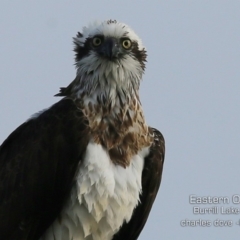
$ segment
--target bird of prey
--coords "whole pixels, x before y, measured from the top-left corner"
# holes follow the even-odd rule
[[[10,134],[0,147],[0,240],[133,240],[137,239],[145,224],[154,201],[161,181],[164,157],[164,138],[159,131],[147,125],[139,97],[139,86],[145,69],[146,55],[146,50],[140,39],[130,27],[115,20],[110,20],[101,22],[95,22],[86,27],[73,38],[77,72],[76,77],[66,88],[61,88],[57,95],[63,98],[50,107],[34,115]]]

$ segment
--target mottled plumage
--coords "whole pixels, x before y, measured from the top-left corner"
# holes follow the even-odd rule
[[[112,20],[100,23],[96,22],[84,28],[74,39],[77,73],[76,77],[68,87],[62,88],[56,96],[63,96],[61,100],[49,108],[36,114],[15,130],[3,143],[0,148],[0,240],[7,240],[104,240],[137,239],[147,219],[158,190],[161,180],[164,156],[164,139],[160,132],[148,126],[145,120],[142,107],[139,98],[139,87],[145,67],[146,57],[146,50],[138,36],[126,25]]]

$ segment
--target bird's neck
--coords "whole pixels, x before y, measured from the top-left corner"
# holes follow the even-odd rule
[[[89,128],[94,142],[103,145],[108,150],[110,157],[114,163],[126,167],[129,165],[133,155],[137,154],[142,149],[150,145],[152,141],[143,113],[142,107],[139,100],[138,92],[133,91],[130,93],[125,92],[125,90],[117,88],[113,89],[109,86],[104,89],[95,89],[94,93],[86,94],[82,93],[80,99],[76,99],[77,106],[81,109],[88,120],[89,124]]]
[[[89,124],[89,128],[93,141],[104,146],[113,162],[124,167],[129,166],[132,157],[145,147],[150,146],[152,140],[143,113],[142,107],[140,103],[138,94],[140,81],[142,77],[143,71],[139,62],[131,58],[121,62],[99,61],[99,59],[90,55],[89,59],[85,58],[78,63],[77,77],[71,85],[72,93],[77,105],[81,109],[88,120]],[[92,66],[87,66],[90,61]]]

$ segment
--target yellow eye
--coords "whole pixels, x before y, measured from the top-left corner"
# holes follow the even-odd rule
[[[102,39],[99,37],[94,37],[92,41],[93,46],[97,47],[101,45],[102,43]]]
[[[132,44],[131,40],[127,39],[124,39],[122,42],[122,44],[123,48],[127,49],[131,48]]]

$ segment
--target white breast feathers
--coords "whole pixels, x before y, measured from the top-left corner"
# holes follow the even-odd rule
[[[144,158],[148,152],[148,148],[146,148],[134,156],[129,166],[126,168],[114,164],[110,159],[108,154],[100,144],[90,142],[87,147],[83,161],[80,166],[76,177],[76,181],[71,193],[71,197],[60,215],[42,237],[41,240],[110,240],[115,233],[119,230],[124,221],[128,222],[131,218],[134,209],[137,205],[139,201],[139,195],[141,192],[141,180],[144,161]]]

